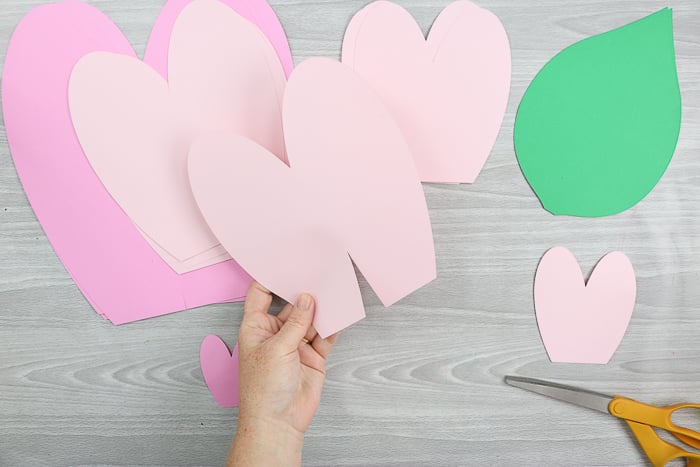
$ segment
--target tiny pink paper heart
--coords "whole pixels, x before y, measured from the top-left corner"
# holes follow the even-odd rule
[[[405,139],[388,111],[362,79],[342,64],[328,59],[312,58],[299,65],[290,77],[283,100],[283,122],[289,167],[260,145],[238,135],[217,133],[198,139],[191,147],[189,158],[189,175],[195,199],[210,227],[227,251],[258,281],[290,303],[302,292],[314,294],[317,306],[313,324],[322,337],[327,337],[364,317],[364,308],[352,260],[387,307],[435,278],[436,270],[431,227],[424,194]]]
[[[238,365],[238,345],[235,346],[232,354],[225,343],[217,335],[208,335],[203,341],[200,348],[200,364],[205,381],[216,402],[222,407],[233,407],[237,406],[239,402]]]
[[[577,260],[567,248],[556,247],[548,250],[540,262],[535,276],[534,297],[537,320],[541,336],[551,361],[556,362],[605,364],[609,361],[622,340],[633,312],[636,294],[636,279],[632,265],[627,256],[620,252],[613,252],[606,255],[597,263],[586,284]]]
[[[505,112],[509,94],[511,74],[511,57],[508,37],[499,19],[493,14],[465,0],[453,3],[443,10],[434,23],[426,41],[419,26],[405,9],[388,1],[377,1],[360,10],[351,20],[343,40],[342,61],[365,79],[390,109],[409,142],[422,181],[440,183],[472,183],[480,172],[496,140]]]

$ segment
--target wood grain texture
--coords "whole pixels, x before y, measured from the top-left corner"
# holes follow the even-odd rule
[[[505,386],[501,379],[508,373],[563,381],[656,403],[700,400],[700,50],[700,4],[695,0],[569,0],[478,0],[503,20],[513,47],[513,83],[508,112],[495,148],[475,186],[426,186],[436,243],[439,279],[389,309],[384,309],[366,283],[361,283],[369,317],[343,333],[331,359],[323,402],[305,442],[304,463],[311,466],[594,465],[643,465],[645,460],[621,422]],[[95,314],[57,259],[29,205],[17,177],[2,130],[0,145],[0,466],[87,465],[222,465],[235,429],[237,411],[218,408],[205,387],[198,362],[198,347],[205,334],[216,333],[232,344],[241,318],[241,304],[211,306],[119,327],[108,324]],[[513,152],[512,133],[515,110],[530,80],[550,57],[573,42],[635,20],[666,6],[673,6],[677,60],[683,100],[682,132],[676,154],[664,178],[647,198],[626,213],[603,219],[555,218],[543,210],[521,174]],[[566,245],[576,254],[586,273],[607,252],[618,248],[630,256],[638,275],[638,301],[629,330],[612,362],[605,366],[550,364],[539,339],[532,303],[533,274],[541,254],[554,245]],[[296,63],[310,56],[338,57],[345,25],[366,0],[275,0],[273,4],[289,36]],[[141,55],[163,0],[93,1],[119,25]],[[13,29],[22,16],[41,1],[0,0],[0,50],[3,55]],[[448,0],[400,0],[426,29]]]

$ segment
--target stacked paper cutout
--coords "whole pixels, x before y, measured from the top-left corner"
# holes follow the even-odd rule
[[[124,323],[207,304],[242,299],[251,279],[234,261],[225,261],[221,250],[211,250],[196,259],[187,258],[181,271],[202,268],[181,274],[168,264],[173,260],[153,239],[142,234],[96,175],[76,137],[68,105],[69,78],[75,64],[92,53],[115,54],[125,62],[137,62],[133,50],[117,27],[97,9],[75,0],[41,6],[31,11],[18,26],[9,45],[2,81],[3,110],[11,152],[27,195],[48,237],[65,266],[96,311],[116,324]],[[236,35],[252,34],[259,41],[260,30],[229,22],[234,10],[257,24],[271,40],[288,73],[291,68],[291,58],[281,26],[266,1],[191,2],[170,0],[164,8],[153,30],[144,61],[152,67],[150,77],[160,80],[166,79],[171,35],[182,43],[199,33],[198,26],[188,25],[187,17],[207,15],[220,28],[206,36],[212,40],[219,33],[224,41]],[[127,120],[138,117],[144,109],[135,107]],[[237,73],[256,71],[245,64]],[[125,165],[121,168],[127,171],[133,168]],[[130,135],[121,135],[126,142]],[[158,196],[151,192],[144,197]],[[176,62],[170,66],[184,67]]]
[[[112,196],[142,232],[147,240],[179,274],[230,259],[204,221],[193,199],[187,178],[186,157],[193,139],[204,132],[222,129],[249,136],[284,160],[284,145],[281,126],[281,96],[284,91],[285,76],[274,49],[260,30],[228,7],[214,0],[197,0],[182,11],[173,28],[168,55],[168,81],[152,68],[134,57],[108,52],[94,52],[81,58],[73,69],[68,90],[71,117],[82,147],[91,165]]]

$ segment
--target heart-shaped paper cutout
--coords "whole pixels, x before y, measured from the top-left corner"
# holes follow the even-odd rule
[[[632,265],[627,256],[620,252],[613,252],[606,255],[597,263],[586,284],[577,260],[570,251],[562,247],[556,247],[549,250],[540,261],[535,277],[534,296],[537,320],[541,336],[551,362],[590,363],[604,364],[609,361],[622,340],[633,312],[636,295],[636,279]]]
[[[2,84],[3,111],[9,145],[18,173],[35,213],[61,261],[96,311],[116,324],[124,323],[208,304],[239,299],[245,295],[251,279],[234,261],[228,261],[182,275],[176,274],[149,245],[99,181],[84,155],[75,134],[68,109],[67,93],[69,77],[74,65],[82,56],[95,51],[106,51],[128,55],[134,53],[127,40],[116,26],[97,9],[78,1],[71,0],[61,3],[44,5],[34,9],[19,24],[11,39],[4,66]],[[291,64],[291,57],[281,28],[268,4],[263,0],[225,0],[226,4],[260,25],[273,40],[283,63]],[[171,0],[165,6],[153,30],[146,53],[146,61],[164,75],[172,23],[189,0]]]
[[[254,278],[291,303],[301,291],[315,295],[317,305],[314,326],[324,338],[364,317],[364,306],[350,256],[382,301],[387,306],[434,279],[436,272],[431,226],[421,185],[405,139],[389,112],[362,79],[345,66],[332,60],[316,58],[305,62],[292,73],[284,95],[283,120],[289,167],[256,143],[236,135],[220,133],[196,140],[190,151],[189,172],[195,198],[210,227],[225,248]]]
[[[391,111],[405,135],[413,152],[421,181],[442,183],[472,183],[480,172],[496,140],[505,112],[509,94],[511,74],[511,53],[507,35],[499,19],[493,14],[465,0],[453,3],[443,10],[434,23],[426,41],[420,28],[411,15],[401,7],[388,1],[378,1],[370,4],[355,15],[348,27],[343,42],[342,61],[360,74],[381,97]]]
[[[258,28],[225,5],[215,0],[196,0],[182,10],[173,28],[168,57],[168,81],[164,80],[154,69],[131,55],[97,52],[86,55],[75,66],[69,82],[69,101],[72,120],[82,147],[95,171],[112,196],[147,237],[168,253],[163,259],[175,258],[177,262],[170,264],[178,272],[189,272],[180,263],[195,260],[199,266],[201,254],[209,255],[209,263],[220,261],[223,251],[201,216],[191,193],[187,179],[186,160],[191,140],[204,131],[226,130],[249,137],[284,159],[284,146],[281,124],[281,100],[285,84],[285,75],[273,47]]]
[[[239,401],[238,368],[238,345],[235,346],[233,352],[230,352],[227,346],[218,336],[212,335],[208,335],[203,341],[200,347],[200,364],[205,381],[211,393],[218,404],[222,407],[234,407],[238,405]]]

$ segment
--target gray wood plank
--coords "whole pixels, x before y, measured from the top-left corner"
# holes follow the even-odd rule
[[[513,49],[513,87],[506,118],[494,151],[474,186],[426,186],[438,256],[439,279],[386,310],[362,280],[369,317],[344,332],[332,357],[323,402],[306,440],[305,465],[385,466],[432,465],[642,465],[645,460],[621,422],[504,386],[502,376],[511,373],[565,381],[602,391],[620,393],[656,404],[698,399],[700,378],[700,254],[700,5],[694,0],[554,1],[481,0],[477,3],[497,13],[507,28]],[[222,465],[235,428],[237,411],[217,407],[204,385],[198,362],[198,347],[205,334],[216,333],[233,343],[241,317],[241,304],[216,305],[114,328],[95,314],[56,257],[32,211],[16,175],[3,130],[0,139],[0,466],[82,465]],[[681,137],[676,154],[664,178],[647,198],[624,214],[602,219],[555,218],[544,211],[521,174],[513,152],[512,133],[515,110],[531,78],[556,52],[580,39],[628,23],[668,5],[673,7],[678,68],[684,105]],[[566,245],[576,254],[586,273],[605,252],[620,248],[631,257],[638,276],[638,302],[627,334],[611,363],[605,366],[550,364],[541,345],[532,307],[532,279],[539,257],[553,245]],[[344,27],[366,0],[277,0],[272,3],[288,33],[296,63],[312,55],[338,58]],[[93,1],[121,27],[140,55],[163,0]],[[0,0],[0,52],[3,58],[13,28],[38,0]],[[448,0],[401,0],[425,30]]]

